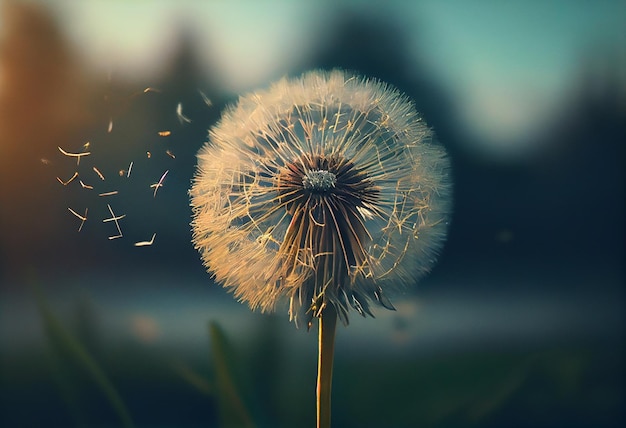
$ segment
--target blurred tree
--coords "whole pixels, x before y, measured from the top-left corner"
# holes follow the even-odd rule
[[[65,232],[59,228],[59,218],[47,213],[65,210],[64,204],[55,191],[59,185],[54,179],[54,175],[45,170],[49,155],[56,151],[56,146],[65,146],[68,141],[81,135],[89,126],[93,119],[86,107],[94,92],[94,87],[48,10],[40,4],[31,2],[5,1],[0,5],[3,22],[0,43],[0,254],[0,274],[5,274],[22,265],[53,256],[49,251],[49,244],[61,241]]]

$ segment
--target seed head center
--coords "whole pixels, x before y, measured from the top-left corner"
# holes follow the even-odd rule
[[[305,172],[302,182],[304,189],[312,191],[323,192],[329,191],[335,187],[337,180],[335,174],[329,171],[325,170],[310,170]]]

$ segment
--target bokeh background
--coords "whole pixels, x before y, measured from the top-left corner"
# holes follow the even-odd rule
[[[450,154],[456,193],[448,241],[431,275],[393,300],[398,311],[377,310],[375,319],[356,319],[338,332],[333,397],[334,427],[618,427],[625,423],[624,332],[624,181],[626,109],[626,5],[620,0],[528,2],[461,1],[369,2],[31,1],[0,2],[0,420],[2,427],[43,426],[150,427],[250,426],[271,427],[313,426],[317,334],[293,327],[285,310],[269,316],[251,312],[212,282],[190,242],[188,189],[194,171],[195,155],[223,108],[244,92],[313,68],[343,68],[387,81],[410,96]],[[119,215],[123,238],[107,239],[117,233],[106,203]],[[58,146],[69,152],[91,152],[79,162],[60,153]],[[138,248],[135,244],[157,233],[153,245]],[[88,216],[84,226],[67,208]],[[168,174],[154,197],[154,186],[166,170]],[[65,186],[60,184],[77,172],[80,176]],[[97,196],[117,189],[117,196]]]

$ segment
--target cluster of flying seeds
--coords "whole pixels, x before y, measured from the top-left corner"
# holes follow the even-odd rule
[[[97,186],[88,180],[98,178],[102,183],[106,183],[106,177],[97,166],[92,166],[91,171],[84,173],[77,170],[66,180],[57,176],[56,179],[61,185],[66,186],[77,180],[83,190],[90,191],[94,191]],[[108,236],[109,241],[124,237],[119,221],[126,217],[126,214],[117,215],[109,203],[106,203],[110,216],[101,220],[104,223],[112,222],[115,226],[115,234]],[[68,157],[73,157],[77,159],[76,170],[80,166],[80,159],[92,154],[87,150],[91,144],[89,142],[83,145],[84,150],[79,152],[69,152],[60,147],[57,148],[61,154]],[[87,221],[89,208],[87,206],[82,215],[70,207],[67,210],[81,221],[77,231],[80,232]],[[158,180],[149,186],[153,190],[153,195],[156,199],[158,189],[164,186],[164,182],[169,170],[165,170]],[[98,192],[98,197],[104,198],[114,196],[120,194],[120,190],[116,189],[100,192]],[[130,161],[127,170],[120,170],[119,175],[130,179],[133,168],[134,161]],[[156,236],[155,232],[150,240],[136,242],[134,246],[145,246],[152,245]],[[111,130],[112,126],[110,121],[108,129]],[[147,158],[151,157],[150,152],[147,152]],[[88,173],[92,173],[92,177],[88,178]]]
[[[86,160],[81,167],[81,159],[92,156],[94,144],[86,141],[79,150],[71,150],[58,146],[58,151],[62,157],[76,159],[76,164],[72,171],[67,173],[68,178],[55,177],[59,184],[65,187],[72,186],[80,186],[81,191],[97,194],[97,199],[110,200],[105,202],[108,213],[104,218],[96,220],[105,223],[110,223],[114,226],[113,233],[109,234],[108,240],[113,240],[125,237],[120,223],[126,216],[113,208],[113,203],[110,198],[117,195],[124,194],[124,189],[116,188],[108,184],[114,180],[107,180],[107,176],[102,172],[105,168],[101,169],[95,165],[85,166]],[[82,231],[88,221],[92,221],[88,206],[81,210],[67,206],[68,212],[79,220],[78,232]],[[153,181],[146,190],[152,193],[153,198],[156,198],[160,188],[164,187],[167,176],[170,170],[164,168],[163,172],[155,176]],[[118,173],[121,178],[131,180],[137,173],[142,174],[137,168],[136,160],[129,160],[126,169],[120,169]],[[183,112],[183,105],[180,101],[175,108],[176,116],[181,126],[192,122]],[[134,246],[139,247],[150,246],[154,244],[156,236],[155,231],[150,239],[134,242]],[[166,138],[172,136],[172,131],[167,129],[156,132],[155,138]],[[150,93],[161,93],[159,89],[148,87],[141,92],[145,94]],[[114,123],[112,118],[108,121],[107,134],[113,133]],[[171,149],[164,149],[165,154],[173,160],[177,158]],[[211,107],[211,101],[199,90],[200,95],[207,106]],[[154,155],[148,149],[145,153],[145,159],[151,159]],[[42,157],[41,161],[45,166],[53,163],[48,159]]]

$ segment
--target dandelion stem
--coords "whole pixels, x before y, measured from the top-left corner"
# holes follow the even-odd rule
[[[335,336],[337,320],[337,313],[333,305],[328,305],[323,311],[319,320],[319,334],[318,371],[316,395],[317,395],[317,428],[329,428],[331,417],[331,391]]]

